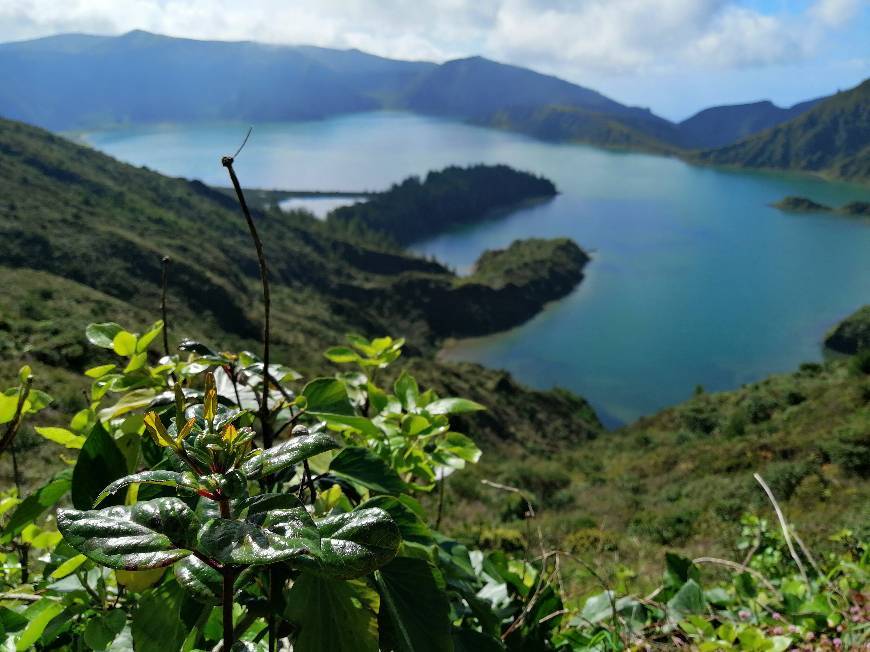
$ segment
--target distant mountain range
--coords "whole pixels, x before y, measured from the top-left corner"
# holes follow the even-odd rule
[[[62,35],[0,45],[0,115],[56,130],[88,129],[118,125],[213,120],[277,121],[325,118],[339,114],[382,109],[406,110],[523,132],[540,138],[681,155],[696,161],[767,167],[792,167],[852,178],[868,178],[864,166],[849,159],[867,143],[866,93],[859,98],[865,110],[839,114],[844,121],[864,120],[850,129],[850,142],[845,146],[833,132],[821,147],[838,162],[831,164],[800,162],[782,153],[782,142],[779,153],[763,154],[765,145],[752,139],[784,125],[793,125],[774,138],[797,138],[807,127],[793,122],[841,97],[815,99],[782,109],[768,101],[706,109],[678,124],[642,108],[627,106],[590,89],[527,69],[474,57],[442,63],[392,60],[358,51],[304,46],[278,46],[247,42],[196,41],[135,31],[119,36]],[[814,148],[827,132],[818,130],[805,145]]]
[[[846,179],[870,180],[870,78],[852,90],[839,93],[816,104],[808,111],[793,119],[729,146],[701,152],[698,158],[702,162],[743,167],[797,170]]]

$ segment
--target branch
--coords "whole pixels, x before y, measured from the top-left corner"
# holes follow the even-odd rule
[[[812,593],[812,588],[810,584],[804,567],[795,549],[789,532],[789,528],[782,511],[770,488],[759,474],[755,473],[753,476],[763,489],[773,506],[781,527],[783,535],[791,556],[795,562],[801,575],[803,581],[806,585],[811,595]]]
[[[234,157],[224,156],[221,161],[223,166],[227,169],[255,246],[263,289],[264,311],[264,327],[263,331],[264,349],[263,359],[264,363],[264,389],[260,406],[260,416],[263,438],[263,447],[267,449],[271,447],[273,439],[271,429],[268,405],[269,384],[270,376],[269,372],[270,332],[270,313],[271,309],[270,290],[268,278],[268,269],[262,244],[239,181],[233,168]],[[250,134],[250,129],[248,135],[237,152],[240,152]]]
[[[7,426],[0,442],[0,454],[2,454],[12,443],[20,426],[23,408],[32,385],[33,380],[32,376],[28,376],[24,383],[19,391],[18,401],[14,415],[12,419]]]

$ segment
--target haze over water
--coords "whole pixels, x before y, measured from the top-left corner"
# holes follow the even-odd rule
[[[793,175],[722,171],[694,167],[677,160],[640,154],[608,152],[584,146],[544,143],[511,133],[478,128],[433,118],[384,112],[349,116],[317,122],[258,125],[235,166],[242,183],[250,187],[336,191],[381,190],[407,176],[452,164],[503,163],[549,177],[562,193],[552,201],[415,245],[412,249],[435,257],[465,273],[484,249],[504,247],[516,238],[569,236],[594,255],[583,282],[569,297],[552,305],[525,325],[501,334],[459,342],[443,353],[448,358],[474,361],[513,372],[521,382],[543,388],[560,385],[587,397],[609,425],[627,421],[687,398],[699,383],[708,391],[729,389],[822,358],[821,341],[826,329],[870,300],[870,220],[823,214],[784,214],[768,205],[787,195],[804,195],[831,206],[870,198],[870,189]],[[87,134],[83,137],[94,146],[122,160],[170,174],[227,186],[219,156],[233,152],[247,130],[244,124],[131,128]]]

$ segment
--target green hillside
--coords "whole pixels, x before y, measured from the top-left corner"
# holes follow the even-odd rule
[[[189,335],[226,348],[256,349],[261,330],[260,292],[256,260],[246,227],[234,200],[197,182],[170,178],[115,161],[109,157],[21,123],[0,120],[0,256],[5,290],[0,297],[0,374],[9,375],[26,361],[58,381],[48,388],[72,408],[82,402],[76,385],[60,384],[93,363],[94,350],[80,339],[87,322],[114,320],[140,326],[152,319],[160,303],[161,257],[170,256],[168,304],[171,345]],[[485,279],[460,279],[439,264],[359,240],[304,213],[287,213],[276,210],[255,213],[271,269],[274,355],[307,375],[327,367],[319,352],[342,341],[346,332],[405,336],[412,345],[409,355],[418,357],[419,377],[434,386],[462,384],[462,395],[505,402],[479,421],[477,434],[483,438],[518,437],[539,440],[537,420],[524,408],[545,394],[527,391],[502,374],[470,366],[433,363],[432,356],[442,339],[472,327],[477,332],[492,332],[531,317],[551,295],[518,304],[515,284],[508,288],[495,287]],[[566,439],[580,439],[601,428],[585,402],[567,394],[550,394],[553,415]],[[475,317],[493,313],[514,319],[504,325]],[[587,259],[573,259],[576,282]],[[468,369],[480,382],[459,381]]]
[[[799,117],[732,145],[699,153],[696,158],[699,162],[741,167],[803,171],[830,177],[859,180],[870,180],[870,79],[855,88],[839,93],[821,102]]]
[[[534,503],[547,544],[589,559],[615,582],[624,566],[653,574],[665,550],[680,550],[691,556],[707,555],[735,559],[746,554],[734,548],[742,529],[741,516],[751,512],[775,522],[773,512],[752,476],[757,472],[767,481],[806,543],[818,552],[831,546],[828,537],[841,528],[850,528],[859,539],[870,532],[870,369],[856,360],[803,365],[797,372],[773,377],[730,392],[697,395],[690,400],[545,460],[515,448],[512,456],[484,456],[476,475],[520,487]],[[449,485],[449,505],[460,517],[450,521],[455,532],[482,545],[520,545],[525,539],[522,505],[509,494],[491,490],[466,476]]]

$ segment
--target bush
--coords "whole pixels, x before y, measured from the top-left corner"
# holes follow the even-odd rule
[[[850,371],[856,375],[870,375],[870,348],[864,348],[854,355],[850,361]]]

